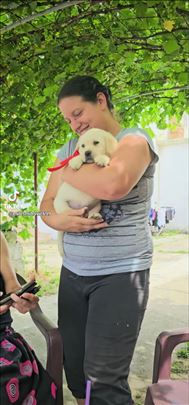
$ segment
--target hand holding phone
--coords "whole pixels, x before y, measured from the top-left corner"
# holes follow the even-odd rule
[[[14,292],[17,296],[21,296],[22,294],[26,292],[30,293],[35,294],[39,291],[40,287],[36,282],[37,281],[33,280],[23,285],[18,291]],[[5,294],[1,297],[0,298],[0,306],[3,305],[8,304],[12,304],[13,301],[10,296],[13,293],[11,292],[7,294]]]

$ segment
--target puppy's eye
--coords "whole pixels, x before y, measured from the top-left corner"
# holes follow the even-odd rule
[[[82,144],[81,147],[84,148],[85,148],[85,144]]]
[[[99,143],[99,141],[94,141],[93,143],[94,145],[98,145]]]

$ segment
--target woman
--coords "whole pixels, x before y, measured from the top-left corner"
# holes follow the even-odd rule
[[[87,76],[78,76],[66,82],[61,90],[58,99],[59,108],[72,130],[79,136],[91,128],[99,128],[111,132],[119,142],[118,147],[108,167],[100,168],[93,164],[83,165],[79,171],[75,172],[69,167],[55,171],[51,174],[48,185],[41,204],[41,211],[49,211],[51,215],[43,217],[46,224],[55,229],[64,231],[64,255],[59,288],[59,326],[64,344],[64,366],[69,388],[80,405],[84,404],[86,379],[92,381],[91,405],[131,405],[133,402],[128,382],[129,369],[148,299],[149,271],[152,260],[152,244],[148,221],[148,215],[153,187],[154,166],[158,159],[152,141],[145,131],[138,128],[128,129],[122,128],[114,115],[110,91],[95,78]],[[53,200],[62,181],[65,181],[94,197],[102,200],[101,213],[104,221],[84,218],[85,209],[75,210],[70,209],[66,213],[57,215],[53,207]],[[55,165],[73,153],[77,139],[72,139],[60,149]]]
[[[44,405],[42,404],[52,405],[56,405],[56,387],[38,360],[34,352],[24,339],[19,333],[15,332],[11,325],[12,321],[10,313],[10,305],[2,305],[0,308],[0,397],[3,405],[8,405],[12,403],[16,405],[26,405],[30,404],[37,405]],[[17,280],[16,276],[11,264],[7,241],[1,231],[0,234],[1,249],[0,284],[0,290],[2,294],[14,291],[18,291],[21,287]],[[23,293],[22,298],[13,293],[11,296],[13,302],[12,306],[20,312],[24,314],[35,307],[38,300],[36,296],[30,293]]]

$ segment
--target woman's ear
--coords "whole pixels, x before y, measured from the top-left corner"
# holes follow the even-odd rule
[[[115,139],[113,135],[107,133],[106,132],[105,137],[106,153],[110,158],[112,154],[113,154],[117,147],[118,143],[116,139]]]
[[[103,92],[99,92],[98,94],[97,92],[97,100],[98,104],[102,107],[107,107],[107,102],[105,94]]]

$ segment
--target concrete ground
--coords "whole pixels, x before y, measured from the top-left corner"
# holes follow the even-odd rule
[[[188,236],[183,234],[179,234],[170,236],[154,237],[154,260],[151,272],[151,281],[149,302],[148,307],[143,323],[131,367],[130,378],[130,383],[134,397],[139,398],[138,403],[143,403],[147,385],[150,383],[152,375],[153,357],[155,341],[161,331],[182,328],[188,326],[188,256],[187,252],[188,246]],[[14,326],[36,350],[39,359],[45,364],[44,339],[39,332],[34,326],[30,318],[29,314],[23,315],[14,310]],[[56,323],[57,319],[57,295],[41,297],[40,304],[42,309],[47,316]],[[72,397],[64,381],[64,395],[65,405],[75,405],[76,403]]]

